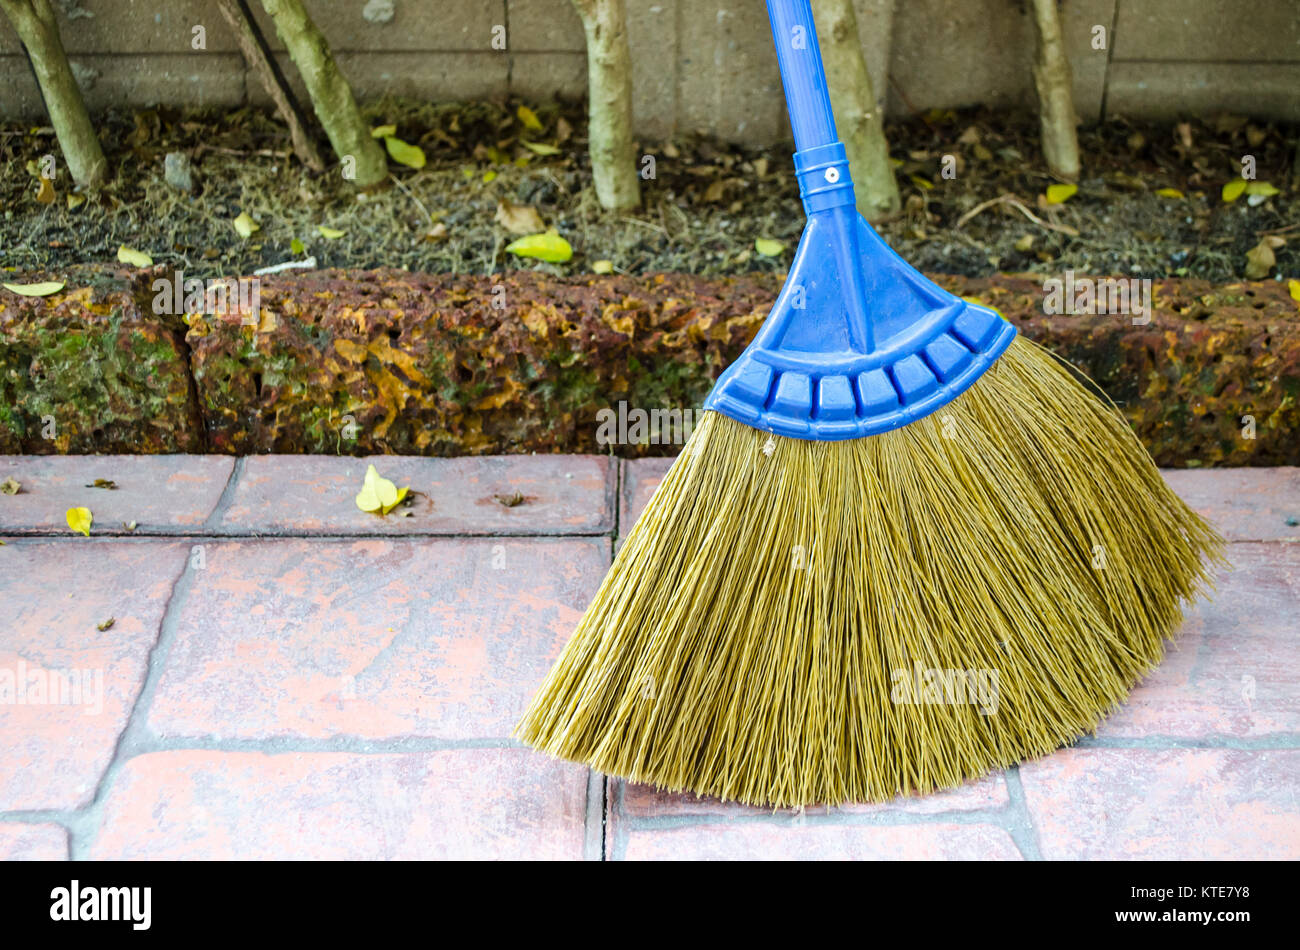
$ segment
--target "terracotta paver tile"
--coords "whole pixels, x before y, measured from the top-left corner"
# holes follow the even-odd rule
[[[934,823],[889,826],[819,823],[808,817],[802,824],[793,824],[787,816],[763,820],[635,827],[622,830],[613,844],[612,858],[618,860],[1018,860],[1022,857],[1009,833],[995,825]]]
[[[919,815],[1001,808],[1009,803],[1005,778],[999,773],[963,785],[955,789],[924,796],[913,796],[879,804],[852,804],[829,810],[823,806],[806,808],[806,814],[888,815],[893,814]],[[700,798],[688,793],[671,793],[646,785],[615,780],[612,787],[616,807],[610,820],[687,816],[733,817],[771,814],[773,810],[730,802],[724,803],[714,798]],[[777,814],[792,815],[792,810],[786,809]]]
[[[113,456],[0,456],[0,482],[12,477],[23,485],[21,493],[11,496],[0,494],[0,533],[21,531],[72,534],[64,518],[68,507],[89,507],[95,516],[91,534],[110,533],[129,534],[124,524],[137,522],[136,535],[157,531],[176,533],[198,530],[217,506],[235,463],[231,457],[211,455],[117,455]],[[116,490],[84,487],[98,478],[116,482]]]
[[[614,525],[615,464],[605,457],[552,455],[443,458],[384,456],[369,458],[281,455],[248,457],[218,530],[223,534],[409,534],[570,535],[608,533]],[[401,517],[398,510],[383,518],[359,510],[353,502],[371,462],[382,476],[422,494],[413,501],[411,517]],[[499,498],[513,499],[518,494],[523,500],[514,506],[502,504]]]
[[[177,636],[149,713],[148,724],[161,735],[207,735],[244,738],[356,736],[375,739],[411,736],[451,739],[506,738],[579,619],[609,564],[609,539],[444,539],[269,540],[208,543],[205,560],[178,612]]]
[[[1020,767],[1026,800],[1044,858],[1102,860],[1125,859],[1300,859],[1300,802],[1295,793],[1300,784],[1300,750],[1165,749],[1068,749]]]
[[[68,856],[68,838],[66,830],[60,825],[50,823],[28,824],[9,822],[0,822],[0,861],[49,861],[66,860]]]
[[[1300,540],[1300,467],[1274,467],[1268,468],[1179,469],[1161,470],[1166,482],[1195,510],[1210,521],[1230,541],[1247,541]]]
[[[149,656],[173,585],[181,572],[188,548],[184,543],[156,540],[103,541],[79,539],[12,542],[0,548],[0,798],[0,810],[76,808],[88,803],[112,755],[144,680]],[[111,617],[115,621],[109,630],[96,629]],[[60,690],[59,703],[51,702],[53,686]]]
[[[1228,548],[1233,567],[1219,577],[1213,599],[1198,600],[1190,609],[1175,645],[1160,665],[1132,693],[1127,702],[1100,725],[1099,737],[1132,737],[1158,735],[1198,738],[1213,735],[1252,737],[1300,732],[1300,579],[1300,545],[1236,543]]]
[[[620,535],[626,536],[648,503],[653,493],[671,466],[673,458],[656,457],[651,458],[628,460],[624,462],[623,483],[622,496],[620,500]]]
[[[587,770],[521,749],[460,749],[434,752],[373,754],[176,751],[152,753],[130,759],[116,776],[90,856],[102,860],[131,859],[265,860],[272,859],[580,859],[583,855]]]

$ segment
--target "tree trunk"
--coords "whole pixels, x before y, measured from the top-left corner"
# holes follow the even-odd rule
[[[300,0],[262,0],[263,6],[274,21],[277,32],[301,75],[312,101],[315,112],[346,172],[351,168],[354,173],[351,179],[360,188],[375,185],[387,178],[387,164],[384,151],[366,128],[349,85],[338,69],[327,42],[310,18]]]
[[[632,136],[631,65],[626,32],[624,0],[572,0],[585,29],[588,69],[589,125],[588,130],[589,150],[597,196],[603,208],[624,211],[640,204],[639,182]]]
[[[314,172],[323,172],[326,166],[316,143],[312,138],[301,110],[288,84],[271,54],[244,0],[217,0],[217,5],[234,33],[245,61],[258,78],[288,126],[295,155]]]
[[[1065,52],[1056,0],[1031,0],[1037,45],[1033,74],[1039,102],[1042,145],[1044,156],[1050,171],[1055,175],[1066,180],[1076,180],[1081,172],[1076,127],[1078,122],[1073,103],[1071,69]]]
[[[64,51],[54,13],[48,0],[0,0],[0,4],[11,21],[30,58],[49,117],[73,180],[78,184],[91,186],[103,183],[107,176],[107,163]]]
[[[825,67],[837,131],[845,146],[855,187],[858,211],[870,221],[895,212],[900,208],[899,192],[890,161],[883,126],[883,111],[876,101],[863,54],[852,0],[814,0],[813,7],[818,39]]]

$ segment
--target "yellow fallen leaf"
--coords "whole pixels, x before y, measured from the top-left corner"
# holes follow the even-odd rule
[[[21,284],[5,283],[1,285],[6,289],[23,296],[42,297],[57,293],[65,287],[65,283],[61,281],[48,281],[29,284]]]
[[[554,146],[544,143],[537,143],[526,141],[521,139],[520,142],[524,147],[539,155],[546,156],[560,154],[561,150]]]
[[[363,486],[354,500],[361,511],[386,515],[404,499],[409,491],[408,487],[397,489],[393,482],[379,475],[372,463],[367,470]]]
[[[541,131],[544,127],[534,112],[526,106],[520,105],[517,110],[516,114],[525,127],[525,128],[536,131]]]
[[[594,273],[599,274],[608,274],[612,273],[613,269],[612,261],[605,259],[594,261],[592,267]]]
[[[553,230],[546,232],[522,237],[508,245],[505,250],[518,256],[534,258],[553,263],[564,263],[572,258],[572,249],[569,243]]]
[[[1249,195],[1254,195],[1268,197],[1279,194],[1280,190],[1267,181],[1252,181],[1247,184],[1245,188],[1245,193]]]
[[[347,232],[323,225],[319,225],[317,230],[325,239],[334,240],[344,237]]]
[[[422,149],[417,146],[404,142],[394,136],[390,135],[384,138],[385,146],[389,155],[394,161],[412,168],[419,169],[424,167],[426,163],[426,158]]]
[[[250,237],[254,232],[260,230],[260,225],[249,216],[247,212],[242,212],[232,222],[235,229],[240,236],[246,239]]]
[[[297,238],[293,238],[291,241],[290,248],[292,254],[297,255],[302,255],[305,251],[305,247],[301,241]]]
[[[81,533],[88,538],[93,520],[92,512],[85,507],[68,508],[65,516],[68,526],[75,532]]]
[[[914,174],[909,176],[909,180],[914,184],[924,190],[932,190],[935,186],[931,181],[919,175]]]
[[[1288,282],[1288,289],[1291,297],[1300,307],[1300,280],[1290,279]]]
[[[122,263],[129,264],[138,267],[147,267],[152,266],[153,262],[152,258],[148,253],[130,248],[124,245],[120,245],[117,254],[117,260]]]
[[[785,248],[785,244],[779,240],[764,238],[760,238],[755,241],[755,249],[760,255],[768,257],[774,257],[780,255]]]
[[[1061,204],[1067,201],[1078,192],[1078,186],[1074,184],[1052,184],[1046,190],[1045,196],[1047,204]]]
[[[1221,192],[1222,202],[1229,203],[1236,201],[1240,196],[1246,190],[1248,183],[1245,179],[1237,178],[1224,185]]]
[[[485,183],[490,183],[498,177],[497,172],[493,170],[489,170],[484,173],[482,181]]]
[[[1172,188],[1160,188],[1155,191],[1156,196],[1180,199],[1185,197],[1184,193],[1178,189]]]
[[[396,131],[396,126],[392,124],[376,126],[371,129],[370,133],[373,138],[380,139],[386,138],[395,135]]]
[[[46,204],[52,204],[56,199],[56,192],[52,180],[43,176],[40,179],[40,184],[36,199],[39,203]]]
[[[85,195],[74,193],[68,193],[66,196],[66,202],[68,210],[74,210],[86,202]]]

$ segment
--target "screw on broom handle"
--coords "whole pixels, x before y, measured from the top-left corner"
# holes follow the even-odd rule
[[[810,214],[835,207],[856,204],[845,149],[837,137],[828,88],[809,0],[767,0],[767,6],[796,146],[795,167],[806,212]]]

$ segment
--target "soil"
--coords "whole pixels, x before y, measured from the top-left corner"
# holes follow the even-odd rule
[[[387,100],[364,110],[371,125],[396,124],[398,137],[423,148],[428,163],[418,170],[393,163],[393,184],[371,193],[358,192],[335,170],[314,176],[292,157],[285,128],[274,116],[249,109],[199,112],[162,109],[102,115],[99,133],[114,173],[110,186],[75,197],[66,172],[56,175],[53,201],[38,202],[40,157],[59,154],[51,129],[0,123],[0,266],[12,272],[48,271],[79,263],[114,260],[121,244],[199,277],[252,273],[255,269],[313,255],[319,267],[402,267],[413,271],[491,273],[522,267],[577,274],[607,260],[618,273],[680,271],[711,276],[786,269],[804,221],[790,164],[790,146],[756,149],[696,139],[638,143],[638,154],[654,155],[654,177],[643,181],[643,207],[632,214],[602,212],[592,191],[581,105],[530,103],[544,129],[527,130],[514,102],[445,105]],[[1269,235],[1282,239],[1267,277],[1300,275],[1300,206],[1292,179],[1297,129],[1231,116],[1159,125],[1116,120],[1080,130],[1085,172],[1076,194],[1063,204],[1045,205],[1043,195],[1053,180],[1041,163],[1034,115],[969,110],[934,112],[890,123],[887,130],[905,207],[877,229],[906,259],[925,270],[981,277],[999,271],[1059,274],[1064,270],[1135,277],[1188,276],[1223,282],[1247,276],[1247,253]],[[575,248],[573,261],[556,265],[516,258],[504,250],[514,237],[495,219],[500,201],[530,205]],[[1255,157],[1256,177],[1282,190],[1272,197],[1223,202],[1221,187],[1238,175],[1245,154]],[[193,194],[176,191],[164,181],[164,156],[177,150],[190,156],[196,184]],[[777,239],[786,247],[773,258],[755,253],[756,238]],[[260,229],[242,238],[231,223],[245,212]],[[536,155],[523,141],[555,145],[558,155]],[[344,233],[332,240],[320,235],[320,225]],[[955,177],[942,174],[947,154]]]

